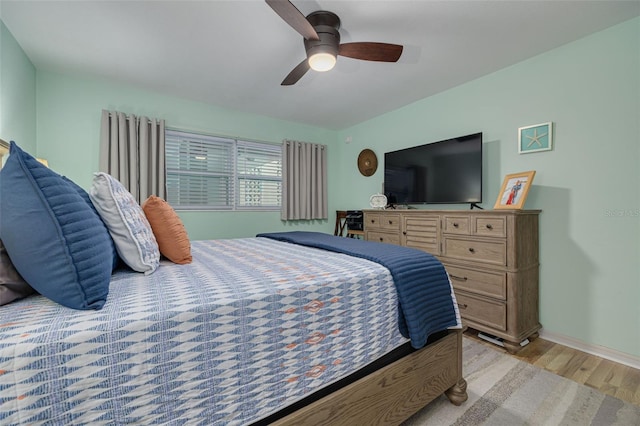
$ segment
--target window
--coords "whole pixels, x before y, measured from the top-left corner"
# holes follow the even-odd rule
[[[166,144],[167,201],[177,210],[279,210],[281,203],[282,171],[281,150],[279,145],[197,134],[172,130],[168,129],[165,134]]]

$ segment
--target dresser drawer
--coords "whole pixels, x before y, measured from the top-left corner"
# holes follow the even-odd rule
[[[377,213],[373,213],[365,212],[364,215],[364,226],[365,230],[376,230],[381,228],[381,214]]]
[[[369,241],[381,242],[386,243],[400,245],[400,238],[398,234],[389,233],[374,231],[367,231],[366,235],[366,239]]]
[[[477,270],[456,266],[449,264],[444,264],[455,290],[461,289],[477,294],[498,298],[502,300],[506,300],[506,284],[507,278],[505,272],[489,272]]]
[[[458,304],[461,317],[470,321],[473,321],[502,331],[506,330],[506,319],[507,311],[505,303],[477,298],[466,293],[456,292],[456,297]]]
[[[381,215],[380,220],[380,228],[387,230],[400,231],[400,215],[394,214],[384,214],[386,215]]]
[[[495,240],[497,241],[469,239],[452,237],[445,237],[443,256],[462,259],[463,260],[481,262],[489,264],[506,266],[506,240]]]
[[[459,216],[446,215],[444,218],[444,233],[460,234],[469,235],[471,229],[470,224],[470,220],[468,216]]]
[[[400,231],[400,215],[396,214],[383,214],[369,213],[365,215],[365,228],[370,230],[375,229],[380,229],[396,231]]]
[[[486,217],[478,216],[474,218],[474,227],[473,227],[475,235],[485,236],[502,237],[502,238],[506,237],[506,217]]]
[[[404,240],[403,245],[414,248],[420,249],[435,255],[440,255],[440,240],[439,235],[440,225],[440,220],[438,216],[432,217],[404,217],[403,230],[403,235]]]

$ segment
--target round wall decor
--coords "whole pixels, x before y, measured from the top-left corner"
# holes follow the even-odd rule
[[[376,154],[370,149],[364,149],[359,154],[357,163],[360,173],[364,176],[372,176],[377,171],[378,162]]]

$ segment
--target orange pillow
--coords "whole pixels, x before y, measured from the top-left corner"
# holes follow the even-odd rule
[[[179,264],[187,264],[192,262],[190,241],[185,228],[181,220],[173,208],[164,200],[152,194],[143,204],[142,208],[151,226],[154,235],[158,244],[160,253],[173,262]]]

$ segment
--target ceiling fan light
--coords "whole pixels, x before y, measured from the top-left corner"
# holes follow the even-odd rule
[[[335,66],[336,62],[336,57],[330,53],[320,52],[322,53],[316,53],[309,57],[308,62],[311,69],[322,72],[331,70]]]

